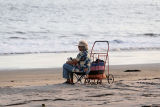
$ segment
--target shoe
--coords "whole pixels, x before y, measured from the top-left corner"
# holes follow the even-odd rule
[[[76,84],[70,81],[67,81],[62,84],[69,84],[73,85]]]
[[[70,83],[68,84],[74,85],[76,83]]]
[[[70,84],[70,80],[68,78],[66,82],[63,83],[66,84]]]
[[[73,79],[74,78],[70,79],[70,84],[74,85]]]
[[[70,82],[66,81],[62,84],[70,84]]]

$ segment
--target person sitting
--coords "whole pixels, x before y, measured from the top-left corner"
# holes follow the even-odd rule
[[[82,40],[83,41],[79,41],[78,47],[79,51],[79,53],[78,53],[76,58],[69,58],[71,59],[67,61],[63,66],[63,78],[67,79],[68,80],[64,83],[73,84],[73,73],[71,72],[85,72],[89,71],[90,65],[90,57],[88,53],[88,43],[86,41]]]

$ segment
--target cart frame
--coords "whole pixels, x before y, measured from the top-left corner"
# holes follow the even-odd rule
[[[107,80],[108,83],[111,84],[114,82],[114,77],[111,73],[110,75],[109,68],[109,42],[107,41],[95,41],[93,45],[91,50],[90,57],[92,61],[95,61],[95,57],[97,54],[99,60],[102,56],[105,58],[104,63],[104,68],[105,78],[100,79],[98,78],[90,78],[86,77],[85,79],[85,83],[89,83],[89,84],[93,83],[96,84],[94,83],[98,84],[102,84],[103,80]],[[106,49],[108,50],[101,52],[93,52],[94,50],[94,46],[95,48],[96,43],[101,43],[99,42],[103,43],[107,43]],[[107,62],[107,67],[106,65]]]

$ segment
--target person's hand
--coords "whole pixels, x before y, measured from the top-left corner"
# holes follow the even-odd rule
[[[72,61],[68,61],[65,63],[72,65]]]
[[[78,63],[76,59],[74,59],[70,61],[65,62],[68,64],[72,65],[76,65]]]
[[[76,59],[73,59],[72,62],[75,66],[78,62]]]

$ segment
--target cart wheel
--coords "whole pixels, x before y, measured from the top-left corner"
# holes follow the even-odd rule
[[[106,76],[109,84],[112,84],[114,81],[114,76],[111,74],[107,75]]]
[[[102,79],[97,79],[97,84],[102,84]]]

